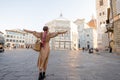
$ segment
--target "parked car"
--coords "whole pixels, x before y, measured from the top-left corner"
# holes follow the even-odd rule
[[[0,45],[0,52],[4,52],[4,46],[1,42]]]
[[[5,41],[3,36],[0,36],[0,52],[4,52],[4,47]]]

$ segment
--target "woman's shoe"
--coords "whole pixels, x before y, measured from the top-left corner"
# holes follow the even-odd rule
[[[43,78],[47,77],[46,76],[44,71],[43,74]]]
[[[38,80],[42,80],[43,78],[42,71],[41,73],[40,71]]]

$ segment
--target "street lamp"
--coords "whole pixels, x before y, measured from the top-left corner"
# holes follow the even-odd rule
[[[110,8],[107,9],[107,16],[106,25],[107,23],[106,27],[107,31],[104,33],[109,33],[109,32],[113,33],[114,29],[113,31],[114,25],[114,18],[113,5],[113,0],[110,0]],[[113,21],[110,21],[110,14],[111,12],[112,20]],[[110,24],[110,22],[111,22],[111,23]]]
[[[113,33],[113,23],[107,23],[106,26],[106,30],[108,30],[104,33],[111,33],[109,32]]]

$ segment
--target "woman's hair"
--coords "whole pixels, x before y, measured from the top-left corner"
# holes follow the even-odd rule
[[[42,38],[42,47],[46,46],[45,45],[46,37],[48,29],[48,26],[44,26],[43,29],[44,32]]]
[[[43,29],[43,31],[48,31],[48,26],[44,26]]]

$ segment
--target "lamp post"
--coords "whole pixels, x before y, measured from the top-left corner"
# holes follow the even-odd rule
[[[111,49],[112,45],[111,47],[111,42],[114,42],[112,36],[114,32],[114,11],[113,4],[113,0],[110,0],[110,8],[108,10],[108,14],[106,22],[106,30],[108,30],[104,33],[108,33],[109,45],[110,50]],[[111,21],[110,18],[110,13],[111,15]],[[112,51],[110,51],[110,52],[111,52]]]

